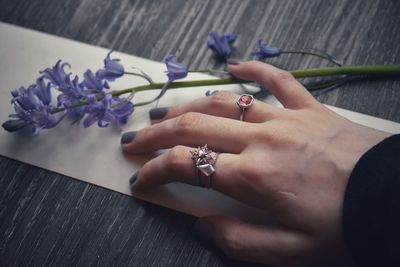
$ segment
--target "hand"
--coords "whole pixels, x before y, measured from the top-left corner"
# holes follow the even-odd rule
[[[352,264],[342,237],[341,223],[341,211],[347,181],[358,159],[371,147],[386,138],[389,134],[351,122],[331,111],[314,99],[310,93],[287,72],[259,62],[244,62],[238,65],[229,65],[228,69],[233,75],[246,80],[254,80],[270,90],[286,108],[279,108],[257,101],[246,111],[245,122],[238,120],[240,112],[235,103],[239,96],[229,92],[221,91],[212,96],[202,98],[188,104],[154,111],[166,113],[162,119],[154,120],[152,125],[137,132],[122,146],[125,152],[134,154],[147,153],[166,148],[172,149],[146,163],[137,175],[132,190],[144,190],[163,184],[177,181],[194,185],[196,174],[190,152],[193,148],[207,144],[211,150],[221,152],[215,165],[216,171],[212,177],[213,189],[221,192],[252,206],[265,210],[278,222],[275,226],[252,225],[225,217],[209,217],[198,219],[197,228],[232,258],[281,266],[342,266]]]

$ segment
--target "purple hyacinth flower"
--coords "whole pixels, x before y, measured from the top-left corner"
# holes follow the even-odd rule
[[[56,126],[58,122],[56,118],[51,112],[51,107],[49,106],[45,106],[41,103],[39,103],[38,108],[35,110],[31,111],[31,119],[32,119],[31,123],[32,127],[32,131],[36,134],[42,129],[47,129],[52,128]]]
[[[104,79],[108,81],[114,81],[115,79],[120,77],[124,75],[124,69],[123,65],[119,63],[120,59],[111,59],[110,56],[113,51],[111,50],[107,55],[107,56],[104,60],[104,68],[97,71],[97,75],[100,79]]]
[[[175,80],[182,79],[186,77],[188,73],[188,68],[184,65],[181,63],[179,63],[174,55],[168,55],[165,60],[165,63],[167,67],[167,75],[170,83],[171,82]]]
[[[46,106],[39,102],[35,108],[35,109],[26,110],[20,106],[18,102],[14,102],[14,108],[16,113],[9,116],[13,120],[9,120],[2,124],[4,129],[10,132],[16,131],[28,125],[32,125],[32,130],[36,135],[42,129],[48,129],[54,127],[57,123],[55,116],[51,112],[51,106]]]
[[[18,103],[14,103],[14,109],[16,113],[14,114],[9,115],[9,117],[14,119],[8,120],[2,124],[2,126],[5,130],[9,132],[13,132],[18,130],[26,126],[31,123],[32,120],[28,111],[26,111],[19,106]]]
[[[112,52],[111,50],[107,55],[107,56],[104,60],[104,68],[98,70],[94,73],[88,69],[84,74],[84,80],[81,85],[96,92],[93,93],[100,93],[104,88],[109,89],[108,81],[113,81],[118,78],[124,75],[124,66],[119,63],[119,59],[111,59],[110,56]]]
[[[60,60],[58,61],[57,61],[56,65],[51,68],[47,68],[43,71],[39,72],[41,73],[41,77],[46,78],[51,81],[51,83],[55,85],[56,86],[63,87],[65,83],[66,78],[70,76],[72,74],[70,73],[66,73],[64,69],[65,67],[66,66],[71,67],[68,63],[64,62],[63,64],[61,60]]]
[[[72,81],[69,76],[66,81],[66,86],[58,90],[62,92],[57,98],[57,106],[62,106],[67,109],[67,113],[72,119],[77,119],[81,118],[84,114],[84,110],[83,106],[74,107],[73,109],[69,107],[77,103],[85,97],[84,89],[79,82],[78,76],[76,76]]]
[[[39,99],[44,105],[50,105],[52,97],[51,94],[51,89],[50,91],[51,84],[49,83],[46,84],[43,77],[39,77],[36,82],[35,93],[36,95]]]
[[[89,68],[88,70],[84,72],[83,77],[84,75],[84,79],[81,85],[89,89],[94,90],[94,92],[101,92],[104,88],[108,88],[108,84],[102,81],[101,77],[97,74],[99,73],[97,71],[95,75]]]
[[[282,50],[276,47],[269,47],[264,40],[259,40],[259,51],[257,51],[250,54],[259,60],[264,60],[267,58],[277,57],[281,55]]]
[[[11,102],[14,103],[18,103],[18,104],[22,109],[27,110],[35,109],[37,107],[38,103],[35,93],[36,91],[36,85],[34,84],[35,85],[31,85],[26,89],[25,87],[21,86],[18,90],[16,89],[10,92],[12,93],[13,98]]]
[[[85,106],[85,113],[88,114],[83,123],[85,128],[86,128],[97,122],[99,127],[106,127],[112,122],[122,123],[126,123],[127,119],[133,112],[134,108],[132,102],[124,102],[120,99],[107,94],[101,101],[97,101],[95,95],[88,95],[88,105]]]
[[[218,57],[225,59],[229,57],[231,53],[231,44],[233,44],[236,39],[236,35],[231,34],[227,34],[219,35],[215,32],[210,32],[209,37],[207,44],[207,46],[215,52]]]

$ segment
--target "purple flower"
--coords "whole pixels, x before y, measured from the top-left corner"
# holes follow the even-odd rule
[[[30,124],[32,125],[32,131],[36,134],[38,134],[39,130],[52,128],[56,126],[58,122],[56,118],[51,112],[51,107],[43,105],[44,104],[40,103],[39,104],[36,110],[31,111],[31,120]]]
[[[65,83],[67,77],[68,77],[72,74],[70,73],[66,73],[64,69],[65,66],[71,67],[68,63],[64,62],[63,64],[61,60],[57,61],[56,65],[51,68],[47,68],[43,71],[39,72],[41,73],[41,77],[46,78],[51,81],[52,84],[56,86],[63,87]]]
[[[124,72],[124,67],[119,63],[119,59],[111,59],[110,56],[112,52],[111,50],[107,55],[107,56],[104,60],[104,68],[97,70],[95,74],[89,68],[84,74],[84,79],[81,85],[91,90],[91,93],[97,93],[101,92],[104,88],[109,89],[108,81],[113,81],[117,78],[123,76]]]
[[[67,114],[74,119],[80,119],[84,114],[84,110],[83,106],[71,107],[73,105],[77,103],[85,97],[84,89],[81,85],[77,76],[72,80],[68,77],[64,88],[58,88],[62,92],[57,98],[57,106],[64,106],[67,110]]]
[[[11,102],[13,103],[17,103],[22,109],[27,110],[35,109],[37,107],[38,103],[35,93],[36,91],[36,85],[34,84],[35,85],[31,85],[26,89],[25,87],[21,86],[18,90],[16,89],[10,92],[12,93],[13,98]]]
[[[108,90],[109,87],[107,82],[103,82],[103,80],[99,75],[97,71],[95,75],[89,68],[88,70],[84,72],[83,77],[84,75],[84,79],[82,83],[81,82],[81,86],[85,87],[93,91],[93,93],[97,93],[101,92],[104,88],[107,88]]]
[[[16,113],[8,116],[13,119],[9,120],[2,124],[2,127],[6,130],[10,132],[16,131],[28,125],[32,125],[32,131],[36,134],[42,129],[46,129],[54,127],[57,123],[55,116],[51,112],[51,107],[45,105],[39,101],[37,102],[35,107],[30,109],[25,109],[16,101],[14,104],[14,109]]]
[[[126,123],[128,118],[133,112],[134,108],[132,103],[122,100],[117,97],[113,97],[108,93],[101,101],[97,101],[95,95],[88,95],[88,105],[84,106],[84,111],[88,114],[83,123],[85,128],[90,126],[96,122],[97,122],[99,127],[106,127],[112,122],[122,123]]]
[[[167,67],[167,75],[170,83],[171,82],[175,80],[182,79],[186,77],[188,73],[188,68],[184,65],[178,62],[175,56],[173,55],[168,55],[165,60],[165,63]]]
[[[84,78],[82,82],[79,81],[78,76],[72,79],[72,74],[65,71],[66,66],[70,67],[69,63],[64,63],[60,60],[52,67],[41,71],[36,83],[26,88],[22,86],[16,89],[11,92],[13,98],[11,102],[14,106],[15,113],[10,115],[10,119],[1,125],[4,129],[11,132],[16,131],[26,126],[31,126],[34,133],[36,134],[42,129],[48,129],[54,127],[67,115],[75,119],[79,119],[88,114],[84,121],[84,126],[87,127],[97,121],[100,127],[104,127],[108,126],[110,122],[115,121],[118,123],[126,123],[128,118],[132,113],[134,108],[131,102],[105,94],[104,89],[109,89],[108,81],[113,81],[124,74],[124,67],[119,63],[119,59],[112,59],[110,56],[112,52],[110,51],[104,61],[104,67],[95,72],[88,69],[84,74]],[[61,92],[57,97],[57,107],[62,107],[65,109],[57,109],[52,103],[52,89]],[[80,105],[80,101],[88,99],[88,105]],[[55,117],[54,112],[60,112],[60,116]],[[101,101],[97,101],[96,98],[101,98]]]
[[[13,97],[12,102],[14,105],[15,114],[9,116],[11,119],[2,124],[4,129],[11,132],[16,131],[28,125],[32,125],[32,131],[36,134],[42,129],[46,129],[54,127],[57,123],[55,116],[51,113],[52,109],[51,102],[50,83],[46,84],[42,76],[37,79],[36,84],[30,85],[27,89],[22,86],[17,90],[14,90],[10,93]]]
[[[264,60],[267,58],[277,57],[281,55],[281,49],[280,49],[276,47],[269,47],[264,40],[259,40],[259,51],[257,51],[250,54],[255,57],[259,60]]]
[[[124,69],[123,65],[119,63],[120,59],[111,59],[110,56],[113,51],[111,50],[107,55],[107,56],[104,60],[104,65],[105,65],[104,69],[102,69],[98,70],[96,74],[100,79],[104,79],[108,81],[114,81],[115,79],[120,77],[124,75]]]
[[[50,91],[51,84],[49,83],[46,84],[43,77],[39,77],[36,82],[35,93],[36,95],[39,99],[44,105],[50,105],[51,103],[52,96],[51,95],[51,89]],[[68,77],[67,77],[68,79],[70,78]]]
[[[215,32],[210,32],[209,37],[207,44],[207,46],[213,50],[219,57],[225,59],[229,57],[231,53],[231,45],[236,39],[236,35],[230,34],[224,34],[220,36]]]

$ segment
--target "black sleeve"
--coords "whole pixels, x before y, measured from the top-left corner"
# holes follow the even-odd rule
[[[349,250],[355,261],[357,266],[400,266],[400,134],[391,136],[375,146],[362,156],[356,165],[349,179],[345,194],[343,206],[343,234]]]

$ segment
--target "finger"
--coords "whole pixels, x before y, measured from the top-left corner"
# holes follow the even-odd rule
[[[242,62],[238,65],[229,64],[228,69],[233,75],[241,79],[255,81],[270,90],[275,97],[287,108],[294,109],[300,109],[318,104],[314,97],[288,72],[258,61],[249,61],[247,62]]]
[[[308,237],[303,234],[288,229],[277,227],[272,227],[253,225],[247,224],[230,218],[219,216],[212,216],[199,219],[195,225],[195,229],[200,238],[213,243],[218,247],[229,257],[236,260],[248,261],[266,264],[271,264],[275,266],[296,266],[301,265],[300,259],[302,254],[305,254],[310,245],[310,241]]]
[[[210,185],[212,189],[220,192],[251,206],[262,209],[268,209],[270,205],[273,193],[262,189],[253,183],[258,179],[249,179],[243,176],[244,173],[252,173],[255,168],[251,166],[250,170],[244,171],[243,167],[246,160],[246,156],[226,153],[220,153],[214,163],[215,173],[208,178],[204,175],[199,173],[192,158],[191,152],[194,148],[179,145],[174,147],[170,150],[150,160],[143,165],[139,172],[133,175],[130,181],[132,190],[137,192],[154,188],[158,186],[174,182],[180,182],[192,185],[199,186],[199,178],[201,179],[201,183],[206,186]],[[271,209],[271,213],[275,212]]]
[[[216,116],[224,117],[238,120],[240,117],[241,111],[236,103],[240,95],[227,91],[218,91],[218,92],[210,96],[200,98],[186,104],[172,107],[168,109],[164,108],[155,108],[150,111],[150,118],[153,123],[176,117],[189,112],[196,112]],[[254,100],[253,104],[245,112],[245,120],[248,122],[256,122],[254,123],[263,122],[278,117],[283,111],[283,109],[266,104],[258,100]]]
[[[169,151],[147,162],[134,177],[131,182],[131,186],[134,191],[138,191],[150,189],[161,185],[173,182],[180,182],[192,185],[199,186],[198,174],[190,153],[193,148],[182,146],[176,146]],[[218,157],[214,165],[216,172],[211,177],[211,183],[212,189],[237,198],[240,197],[237,190],[231,189],[238,186],[234,175],[235,169],[230,168],[239,161],[238,155],[223,153],[218,155]],[[200,177],[203,181],[208,178],[201,174],[200,173]],[[202,183],[207,185],[209,183]]]
[[[163,121],[145,128],[132,135],[132,132],[126,133],[122,136],[121,141],[125,152],[134,154],[141,153],[149,153],[161,149],[170,148],[177,145],[185,145],[195,147],[206,144],[213,149],[220,152],[239,153],[243,150],[251,136],[251,128],[246,127],[247,122],[243,122],[220,117],[216,117],[199,113],[189,112],[178,117]],[[129,135],[130,139],[125,137]]]

